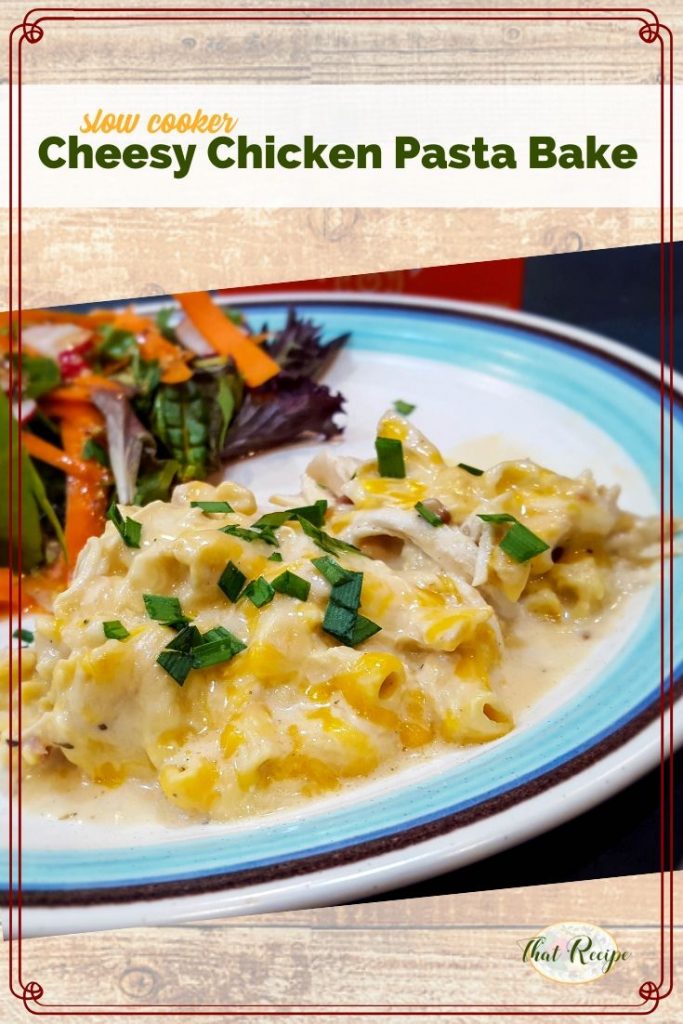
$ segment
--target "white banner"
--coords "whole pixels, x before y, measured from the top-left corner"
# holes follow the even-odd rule
[[[441,86],[401,85],[84,86],[30,85],[22,88],[23,206],[28,207],[246,207],[261,208],[296,207],[656,207],[659,203],[660,124],[658,86]],[[7,92],[1,106],[6,118]]]

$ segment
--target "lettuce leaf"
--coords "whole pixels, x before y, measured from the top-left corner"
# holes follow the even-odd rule
[[[349,332],[323,344],[322,337],[323,328],[312,320],[299,317],[295,309],[289,308],[285,327],[267,344],[267,351],[278,363],[283,371],[294,376],[306,377],[314,381],[319,380],[329,367],[334,358],[350,337]]]
[[[228,428],[242,395],[242,386],[232,367],[222,362],[213,370],[199,370],[190,380],[177,385],[161,384],[156,392],[151,413],[151,425],[156,436],[160,439],[170,458],[178,463],[180,480],[202,479],[219,468],[221,448]]]
[[[335,415],[343,411],[344,396],[331,392],[327,386],[318,384],[309,378],[280,373],[259,388],[247,391],[242,405],[233,422],[222,450],[222,456],[226,461],[242,458],[260,451],[314,436],[320,436],[327,439],[340,433],[342,428],[334,422]]]
[[[21,567],[25,572],[34,569],[44,561],[45,551],[45,538],[42,528],[42,517],[46,518],[51,525],[55,535],[63,547],[64,541],[61,525],[47,497],[40,477],[31,460],[20,443],[20,427],[14,419],[10,445],[10,424],[11,410],[7,396],[0,390],[0,482],[0,562],[4,565],[9,564],[9,538],[12,531],[12,551],[13,561],[21,554]],[[21,550],[18,543],[19,502],[21,492]],[[11,472],[12,478],[12,489],[13,499],[10,504],[8,483]],[[21,489],[19,485],[19,469],[21,465]]]

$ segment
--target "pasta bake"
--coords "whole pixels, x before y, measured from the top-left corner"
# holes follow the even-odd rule
[[[134,783],[159,792],[185,816],[225,820],[323,793],[400,765],[416,753],[495,742],[515,727],[516,712],[508,692],[508,670],[534,623],[552,643],[588,632],[624,593],[626,575],[635,579],[657,553],[659,522],[620,510],[617,488],[598,485],[588,471],[572,479],[523,459],[486,468],[450,464],[408,418],[391,411],[382,418],[365,461],[321,449],[304,474],[299,495],[272,499],[276,510],[260,511],[251,492],[231,481],[181,483],[168,501],[112,507],[104,533],[86,543],[69,586],[55,599],[53,613],[37,618],[35,648],[24,651],[22,756],[28,772],[50,782],[69,772],[87,784],[110,789]]]

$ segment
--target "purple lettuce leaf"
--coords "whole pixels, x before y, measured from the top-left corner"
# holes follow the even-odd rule
[[[349,332],[323,343],[322,338],[323,327],[310,320],[299,316],[294,308],[289,308],[285,328],[275,333],[273,338],[267,345],[267,351],[278,363],[283,371],[294,376],[306,377],[316,381],[322,377],[339,351],[350,337]]]
[[[242,458],[261,451],[315,436],[327,439],[340,433],[342,428],[334,422],[335,415],[343,411],[343,395],[332,393],[328,387],[317,383],[308,377],[294,375],[284,371],[260,387],[247,391],[241,406],[231,425],[221,455],[227,461]]]

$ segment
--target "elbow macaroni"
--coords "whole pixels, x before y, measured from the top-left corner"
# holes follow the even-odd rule
[[[629,520],[616,506],[616,493],[597,486],[588,474],[573,481],[527,462],[506,463],[475,477],[452,465],[407,421],[391,413],[380,422],[379,433],[403,443],[407,473],[402,481],[380,477],[376,461],[315,459],[304,482],[312,494],[329,498],[325,532],[362,550],[334,555],[345,568],[363,574],[360,611],[382,629],[355,648],[344,646],[322,628],[331,586],[311,562],[324,553],[294,520],[276,530],[282,562],[270,561],[273,546],[220,531],[227,524],[249,527],[258,516],[252,494],[234,483],[182,485],[169,502],[124,510],[142,525],[141,548],[127,548],[112,523],[85,546],[70,586],[56,599],[53,615],[41,617],[36,627],[36,660],[22,686],[26,727],[22,754],[34,763],[52,749],[90,779],[111,788],[130,778],[156,781],[164,795],[181,810],[208,818],[226,819],[251,812],[265,791],[282,800],[330,791],[346,780],[367,777],[411,751],[434,743],[479,744],[502,737],[514,725],[499,692],[505,669],[505,640],[496,609],[501,601],[554,621],[596,613],[611,597],[614,532],[628,535]],[[225,626],[247,646],[227,662],[193,670],[181,687],[156,661],[173,636],[173,629],[149,618],[142,598],[145,593],[174,596],[200,631]],[[228,562],[233,562],[249,581],[261,576],[270,581],[287,569],[311,584],[307,601],[277,592],[271,602],[257,609],[246,597],[230,602],[217,585]],[[498,545],[500,527],[481,524],[476,512],[511,512],[549,543],[551,549],[525,563],[514,562]],[[435,497],[450,515],[450,522],[438,530],[414,513],[415,502]],[[104,638],[102,619],[119,619],[131,635],[123,641]],[[190,504],[194,500],[229,501],[234,513],[206,513]]]

